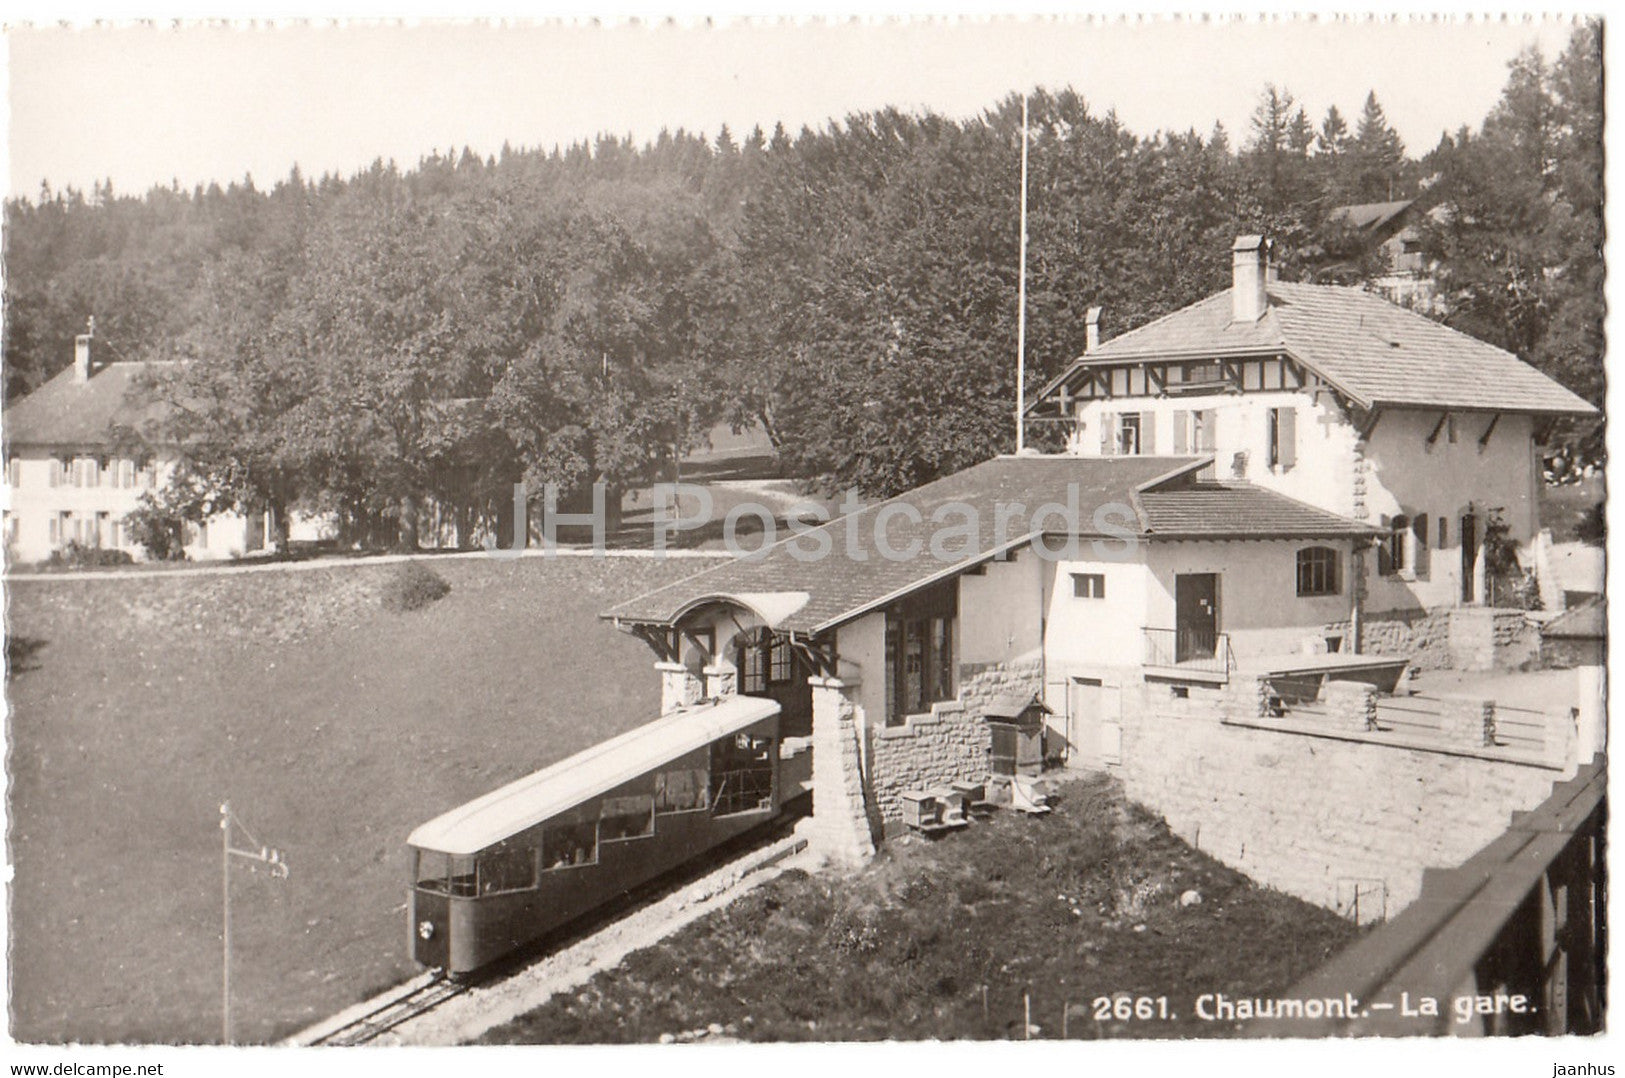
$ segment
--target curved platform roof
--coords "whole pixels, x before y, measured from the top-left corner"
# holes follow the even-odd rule
[[[549,818],[610,791],[678,757],[778,713],[781,706],[774,700],[737,695],[685,708],[603,742],[436,817],[415,829],[406,841],[413,847],[455,855],[471,855],[524,831]]]

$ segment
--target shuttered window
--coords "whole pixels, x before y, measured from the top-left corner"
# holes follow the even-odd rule
[[[1295,466],[1297,449],[1296,408],[1271,408],[1269,412],[1269,451],[1268,462],[1271,467],[1286,471]]]
[[[1212,452],[1216,447],[1216,416],[1214,411],[1210,409],[1192,411],[1192,443],[1197,452]]]

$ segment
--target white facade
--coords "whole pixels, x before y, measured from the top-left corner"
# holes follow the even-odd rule
[[[167,461],[143,462],[113,455],[14,447],[6,462],[4,538],[8,564],[41,562],[70,543],[127,551],[136,561],[145,557],[142,549],[131,540],[124,517],[136,508],[142,495],[164,486],[173,465]],[[247,517],[229,512],[187,529],[185,551],[194,560],[225,559],[262,549],[266,543],[264,514]]]
[[[1255,659],[1328,650],[1326,626],[1348,620],[1352,606],[1347,575],[1352,551],[1349,540],[1182,541],[1142,544],[1126,559],[1089,559],[1054,563],[1050,569],[1044,623],[1044,656],[1049,669],[1064,676],[1141,668],[1148,658],[1146,631],[1172,631],[1176,625],[1176,578],[1181,575],[1214,574],[1217,586],[1216,630],[1225,635],[1238,666]],[[1297,553],[1312,548],[1335,551],[1338,584],[1328,595],[1298,595]],[[1099,585],[1077,578],[1099,577]]]
[[[1374,613],[1430,609],[1484,601],[1484,537],[1494,518],[1505,522],[1510,540],[1525,549],[1539,530],[1540,463],[1533,416],[1388,407],[1381,410],[1363,436],[1327,390],[1222,392],[1176,397],[1127,397],[1077,402],[1068,451],[1084,457],[1128,452],[1214,456],[1213,477],[1243,479],[1338,514],[1386,528],[1400,522],[1406,533],[1394,572],[1370,556],[1366,576],[1366,609]],[[1280,360],[1260,360],[1267,380]],[[1465,528],[1473,532],[1468,550],[1461,549]]]

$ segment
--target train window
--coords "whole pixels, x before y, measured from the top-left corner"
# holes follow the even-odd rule
[[[448,880],[447,893],[455,897],[471,897],[477,894],[474,857],[467,855],[457,855],[450,858],[450,874]]]
[[[773,742],[771,738],[742,733],[713,742],[711,748],[711,812],[718,816],[770,808],[772,803],[773,759]]]
[[[481,853],[477,859],[478,894],[484,895],[530,889],[536,886],[536,847],[499,847]]]
[[[668,814],[704,810],[708,803],[707,795],[708,775],[706,768],[685,768],[659,772],[655,775],[654,807],[657,814]]]
[[[419,888],[443,893],[447,891],[450,874],[450,856],[444,853],[426,850],[417,850],[416,884]]]
[[[553,870],[597,863],[598,821],[595,814],[588,816],[581,808],[561,814],[543,826],[542,860],[545,870]]]
[[[650,836],[653,832],[654,798],[650,793],[603,798],[600,825],[600,841],[617,841]]]

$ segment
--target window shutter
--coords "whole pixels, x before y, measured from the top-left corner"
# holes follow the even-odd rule
[[[1216,412],[1211,409],[1204,409],[1201,413],[1202,425],[1200,443],[1197,447],[1199,451],[1210,452],[1216,448]]]
[[[1157,419],[1156,412],[1142,412],[1140,420],[1140,452],[1144,455],[1155,455],[1155,434]]]
[[[1112,413],[1102,412],[1100,417],[1101,455],[1108,456],[1114,454],[1115,444],[1115,418]]]
[[[1174,454],[1185,454],[1188,450],[1190,418],[1188,410],[1180,409],[1173,412],[1174,441]]]
[[[1379,575],[1391,575],[1395,570],[1392,557],[1393,547],[1391,535],[1386,535],[1377,543],[1377,570]],[[1390,518],[1383,514],[1380,518],[1380,525],[1386,532],[1391,526]]]
[[[1283,471],[1289,470],[1295,465],[1297,444],[1296,423],[1296,408],[1282,408],[1278,412],[1279,459]]]
[[[1412,528],[1414,537],[1414,573],[1420,579],[1428,579],[1430,570],[1429,531],[1428,533],[1429,517],[1425,514],[1418,514],[1414,519]]]
[[[52,457],[48,459],[48,486],[54,488],[60,485],[61,471],[61,464],[58,458]]]

